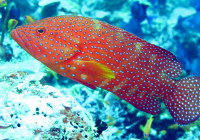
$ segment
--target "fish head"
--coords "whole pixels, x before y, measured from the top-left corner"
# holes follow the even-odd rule
[[[54,17],[48,18],[41,20],[25,25],[19,26],[11,32],[11,37],[25,50],[34,57],[45,64],[54,63],[61,63],[74,57],[81,52],[81,48],[80,39],[76,33],[74,31],[72,22],[68,22],[71,20],[70,19],[61,17]]]

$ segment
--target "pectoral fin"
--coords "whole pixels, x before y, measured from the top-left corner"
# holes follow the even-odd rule
[[[76,71],[80,72],[81,73],[89,76],[96,77],[104,79],[115,79],[115,77],[114,73],[111,69],[104,65],[100,63],[93,61],[78,61],[78,60],[74,62],[77,67],[76,66]]]

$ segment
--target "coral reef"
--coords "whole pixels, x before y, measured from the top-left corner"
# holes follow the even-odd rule
[[[97,125],[91,115],[83,108],[80,105],[72,96],[68,94],[68,90],[64,89],[60,91],[53,87],[46,85],[42,85],[40,81],[44,75],[43,73],[31,74],[26,72],[10,70],[4,71],[3,72],[1,68],[0,83],[0,104],[1,102],[0,111],[0,133],[1,139],[70,139],[74,138],[79,139],[92,139],[96,136],[96,139],[101,139],[101,133],[106,127],[102,127],[99,135],[98,131],[100,124]]]

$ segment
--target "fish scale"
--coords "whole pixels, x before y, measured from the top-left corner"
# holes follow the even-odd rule
[[[199,110],[200,106],[199,101],[199,77],[187,77],[180,80],[175,79],[180,77],[183,71],[181,65],[176,59],[176,58],[171,52],[149,43],[144,40],[139,38],[133,34],[126,31],[118,27],[110,25],[104,22],[85,17],[75,16],[58,16],[37,21],[28,25],[23,25],[18,27],[14,30],[11,33],[12,38],[23,48],[34,57],[56,72],[62,75],[94,89],[99,87],[112,92],[121,98],[125,100],[137,108],[145,112],[155,115],[161,111],[160,99],[162,99],[175,121],[179,124],[187,124],[194,121],[199,118]]]

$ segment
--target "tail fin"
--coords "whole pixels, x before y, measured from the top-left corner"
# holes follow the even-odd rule
[[[173,94],[168,97],[168,98],[164,100],[164,102],[168,109],[170,113],[176,122],[181,125],[185,125],[196,120],[200,117],[200,77],[187,77],[175,82],[176,88]]]

